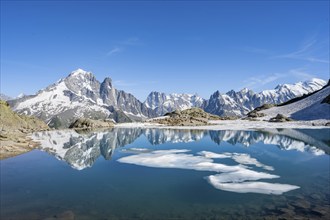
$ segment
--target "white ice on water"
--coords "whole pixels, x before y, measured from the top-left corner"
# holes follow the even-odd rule
[[[207,181],[214,187],[221,190],[242,193],[250,193],[273,194],[279,195],[285,192],[299,188],[299,186],[278,183],[256,182],[257,180],[264,179],[270,179],[279,178],[280,176],[264,172],[253,171],[252,168],[246,165],[251,165],[270,171],[274,171],[273,167],[262,164],[256,159],[247,154],[241,153],[224,153],[220,154],[207,151],[198,152],[198,156],[193,154],[187,149],[172,149],[170,150],[157,150],[145,153],[142,152],[137,154],[123,157],[117,160],[122,163],[124,163],[137,165],[156,168],[167,168],[186,169],[191,170],[216,172],[216,175],[211,175],[206,177]],[[228,165],[216,162],[212,159],[223,159],[228,158],[233,160],[239,164],[234,165]]]
[[[211,179],[213,180],[209,180],[212,185],[216,188],[221,190],[239,193],[250,193],[271,194],[280,195],[283,193],[300,188],[297,186],[286,184],[273,183],[261,182],[253,182],[233,183],[219,183],[215,180]]]

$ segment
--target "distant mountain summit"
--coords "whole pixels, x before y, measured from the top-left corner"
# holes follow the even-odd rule
[[[5,101],[13,99],[11,97],[4,94],[0,93],[0,100],[4,100]]]
[[[174,93],[167,95],[165,93],[157,92],[151,92],[144,103],[147,107],[153,109],[156,115],[160,116],[172,111],[177,110],[183,110],[194,107],[201,107],[204,101],[204,99],[200,97],[196,94],[195,95],[189,94],[178,94]]]
[[[296,84],[287,84],[279,85],[272,90],[265,90],[255,94],[252,90],[244,89],[238,92],[232,90],[226,93],[227,94],[222,94],[218,91],[211,95],[209,100],[205,101],[202,107],[206,112],[214,114],[221,116],[241,116],[245,115],[249,112],[255,108],[260,106],[264,104],[279,104],[285,102],[289,100],[318,90],[325,86],[327,82],[321,79],[313,79],[308,81],[295,83]]]
[[[326,86],[319,90],[308,95],[306,95],[300,98],[293,99],[288,102],[278,106],[275,106],[271,108],[260,111],[264,116],[260,119],[264,120],[268,120],[275,117],[279,114],[286,116],[284,117],[289,117],[295,120],[316,120],[323,119],[330,120],[330,82]]]
[[[111,118],[118,122],[126,122],[134,120],[141,120],[153,116],[147,107],[132,95],[123,91],[115,89],[110,78],[106,78],[101,84],[92,73],[78,68],[66,77],[40,91],[35,95],[22,97],[10,102],[13,108],[17,112],[36,116],[47,122],[50,126],[57,127],[67,127],[76,119],[82,117],[96,119],[100,119]]]

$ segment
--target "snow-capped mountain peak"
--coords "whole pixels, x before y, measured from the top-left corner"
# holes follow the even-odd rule
[[[92,73],[79,68],[78,69],[71,72],[69,76],[69,77],[73,77],[82,76],[91,75]]]
[[[180,94],[176,93],[168,94],[168,95],[164,93],[154,91],[149,94],[145,102],[144,102],[147,107],[153,109],[158,116],[163,115],[168,112],[170,112],[176,110],[182,110],[194,107],[201,107],[201,106],[204,101],[204,99],[200,97],[196,94]]]
[[[70,91],[74,92],[76,95],[80,96],[84,96],[89,98],[95,102],[96,102],[99,97],[100,84],[97,80],[95,76],[90,72],[85,71],[81,69],[80,69],[73,71],[69,76],[63,79],[63,80]]]
[[[240,93],[246,94],[245,93],[249,92],[249,89],[248,88],[244,88],[240,90]]]
[[[22,97],[27,96],[23,93],[21,93],[16,97],[19,98],[24,98]]]
[[[204,103],[203,107],[205,111],[211,113],[216,114],[222,116],[230,116],[234,115],[238,116],[242,116],[246,114],[253,109],[262,105],[266,103],[271,104],[279,104],[287,101],[293,98],[299,97],[306,94],[316,91],[320,89],[327,84],[325,80],[315,78],[304,82],[300,82],[293,84],[284,84],[276,86],[275,89],[269,90],[265,90],[258,93],[255,93],[251,90],[245,88],[238,92],[231,90],[225,94],[221,94],[218,90],[212,95],[211,95],[209,100]],[[227,98],[228,95],[231,99]]]
[[[39,91],[36,95],[24,97],[11,102],[13,109],[18,112],[39,117],[50,125],[58,124],[62,127],[66,127],[77,118],[84,117],[98,119],[113,118],[117,121],[121,121],[140,120],[148,117],[152,115],[144,105],[132,95],[115,89],[110,78],[106,78],[101,84],[91,72],[79,69],[72,72],[66,77],[49,86],[45,89]]]
[[[324,83],[324,80],[317,78],[312,78],[310,81],[310,82],[315,83],[320,85]]]
[[[284,84],[276,86],[274,90],[265,90],[270,94],[277,94],[277,96],[287,96],[293,98],[295,98],[292,96],[298,97],[320,89],[326,84],[326,81],[325,81],[321,79],[314,78],[312,79],[304,82],[300,82],[293,84]],[[288,100],[284,100],[282,101],[286,101]]]
[[[312,94],[301,99],[285,105],[275,107],[261,111],[263,113],[266,115],[261,120],[268,120],[274,117],[278,114],[282,114],[288,117],[290,117],[296,120],[310,120],[325,119],[330,120],[330,105],[325,102],[330,93],[330,86],[328,85],[322,89]]]

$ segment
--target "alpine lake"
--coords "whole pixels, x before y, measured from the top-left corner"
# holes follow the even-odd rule
[[[1,219],[30,219],[94,219],[98,220],[113,219],[222,219],[330,219],[330,129],[302,129],[228,130],[213,131],[209,130],[125,128],[114,128],[109,130],[91,131],[58,130],[35,133],[31,137],[41,143],[39,148],[28,153],[7,159],[1,161]]]

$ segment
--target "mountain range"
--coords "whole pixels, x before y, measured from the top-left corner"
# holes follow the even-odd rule
[[[0,93],[0,100],[4,100],[5,101],[13,99],[11,97],[4,94]]]
[[[210,99],[205,101],[202,107],[206,112],[222,116],[241,116],[245,115],[249,112],[258,107],[264,104],[279,104],[300,96],[319,90],[326,85],[326,81],[319,79],[314,78],[308,81],[295,83],[296,84],[288,84],[278,85],[275,89],[269,90],[265,90],[255,94],[252,90],[244,89],[238,92],[232,90],[226,93],[227,94],[222,94],[218,91],[211,95]]]
[[[289,100],[321,89],[327,82],[321,79],[313,79],[309,81],[292,84],[288,84],[278,85],[274,90],[266,90],[259,93],[255,93],[251,90],[246,89],[236,92],[232,90],[223,95],[218,91],[212,94],[208,100],[203,99],[196,94],[167,94],[155,91],[150,93],[143,103],[133,95],[122,90],[117,90],[113,85],[111,78],[106,78],[100,83],[91,72],[79,69],[72,72],[66,77],[47,87],[39,91],[34,95],[27,95],[8,101],[13,110],[19,113],[36,116],[43,120],[51,127],[68,127],[76,118],[85,117],[95,119],[106,118],[110,118],[117,122],[142,121],[151,118],[161,116],[168,112],[176,110],[182,110],[193,107],[199,107],[203,109],[207,112],[221,116],[243,116],[253,109],[266,103],[277,104],[285,102]]]

